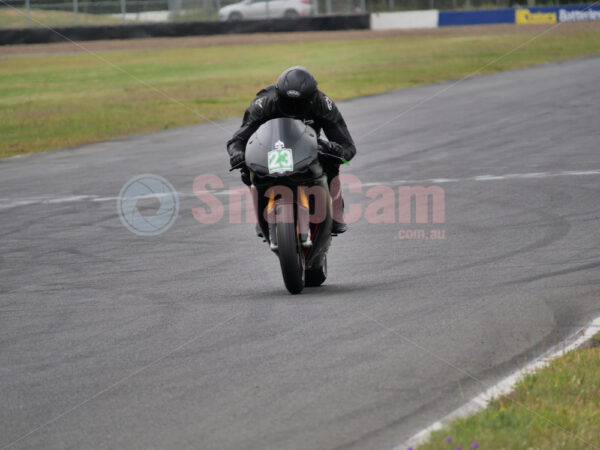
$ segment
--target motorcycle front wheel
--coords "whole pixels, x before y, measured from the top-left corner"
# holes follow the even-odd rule
[[[296,226],[294,222],[286,223],[277,223],[277,238],[278,252],[284,283],[288,291],[292,294],[298,294],[303,290],[305,283],[305,270],[303,253],[299,247],[296,232]]]

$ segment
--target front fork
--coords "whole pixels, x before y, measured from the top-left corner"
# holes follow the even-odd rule
[[[296,218],[297,232],[300,243],[303,248],[309,248],[313,245],[310,236],[310,228],[309,224],[310,216],[308,195],[304,186],[299,186],[295,195],[297,201],[293,202],[286,202],[280,198],[276,198],[277,194],[273,188],[267,191],[268,195],[267,210],[267,220],[269,235],[270,248],[274,251],[278,250],[276,227],[277,223],[282,222],[286,223],[294,221],[294,210],[295,208]],[[281,208],[286,204],[291,205],[293,208]]]

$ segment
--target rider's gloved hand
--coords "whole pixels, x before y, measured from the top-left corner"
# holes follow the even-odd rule
[[[343,159],[344,155],[343,147],[337,143],[328,141],[318,138],[317,140],[319,148],[324,152],[338,157]]]
[[[245,161],[245,155],[243,151],[237,150],[232,150],[230,154],[230,164],[232,169],[239,165],[240,164]]]
[[[320,138],[318,138],[317,141],[319,150],[321,150],[324,152],[329,153],[329,142]]]
[[[241,179],[243,183],[247,186],[251,186],[252,182],[251,184],[249,172],[245,167],[241,169]]]

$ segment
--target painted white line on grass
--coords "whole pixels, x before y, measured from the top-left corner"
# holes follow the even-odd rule
[[[411,437],[404,443],[394,448],[394,450],[404,450],[409,447],[413,447],[425,443],[433,432],[443,428],[457,419],[466,417],[486,408],[493,399],[506,395],[513,391],[516,384],[526,375],[546,366],[553,360],[581,346],[600,330],[600,316],[591,322],[585,327],[572,334],[560,344],[555,346],[521,369],[514,372],[495,385],[475,397],[465,404]]]

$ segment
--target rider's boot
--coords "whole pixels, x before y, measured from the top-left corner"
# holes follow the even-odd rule
[[[339,211],[339,214],[334,213],[334,217],[332,220],[332,228],[331,233],[334,235],[340,234],[346,232],[348,228],[347,224],[344,222],[335,220],[335,218],[341,218],[343,214],[344,208],[344,201],[342,197],[342,192],[341,183],[338,182],[334,183],[330,182],[329,187],[333,205],[334,209],[340,205],[341,205],[341,211]]]
[[[261,238],[264,238],[264,236],[261,229],[257,223],[255,226],[255,231],[257,236]]]
[[[335,220],[332,220],[332,234],[336,235],[339,234],[346,232],[348,228],[347,224],[344,222],[339,222]]]

